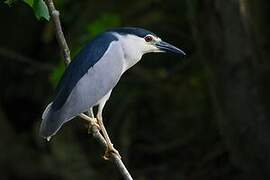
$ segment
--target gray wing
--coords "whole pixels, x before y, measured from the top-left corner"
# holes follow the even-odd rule
[[[71,92],[63,106],[57,110],[53,110],[52,105],[53,104],[49,104],[43,114],[42,118],[43,120],[41,124],[40,131],[40,135],[44,137],[48,137],[54,135],[60,128],[64,123],[70,120],[79,114],[88,110],[92,107],[104,96],[111,90],[113,89],[119,80],[123,72],[123,68],[124,56],[121,46],[117,40],[111,43],[103,57],[92,67],[88,71],[78,82]]]

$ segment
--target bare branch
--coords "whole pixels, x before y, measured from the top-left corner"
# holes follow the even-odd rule
[[[66,65],[68,65],[71,61],[70,55],[70,51],[67,44],[61,27],[61,23],[59,17],[59,11],[56,10],[54,5],[53,0],[45,0],[45,1],[47,5],[53,22],[55,26],[57,40],[64,55],[64,60]],[[126,180],[133,180],[130,174],[121,159],[117,154],[112,153],[111,158],[111,159],[118,169],[122,175],[122,177]],[[99,131],[98,127],[93,125],[91,128],[92,128],[92,132],[93,136],[102,146],[105,150],[107,148],[107,144],[104,138]],[[89,117],[85,115],[82,116],[79,116],[82,118],[88,120],[86,121],[91,121],[91,125],[96,123]]]
[[[61,49],[64,56],[64,61],[66,66],[71,62],[70,53],[70,51],[63,33],[59,16],[60,14],[58,10],[56,10],[54,5],[53,0],[47,0],[45,1],[48,7],[49,11],[50,14],[53,22],[55,26],[56,33],[56,37]]]
[[[93,118],[91,118],[84,114],[80,114],[79,116],[83,119],[84,119],[89,122],[89,120],[92,124],[93,126],[91,126],[93,136],[101,145],[104,149],[104,151],[107,147],[107,144],[104,138],[100,133],[98,127],[94,125],[93,124],[95,124],[95,122],[93,122]],[[132,180],[132,178],[124,164],[121,159],[117,154],[113,153],[112,153],[111,157],[113,162],[116,166],[124,178],[126,180]]]

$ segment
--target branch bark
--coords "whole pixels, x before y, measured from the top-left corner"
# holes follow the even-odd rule
[[[58,10],[56,10],[54,5],[53,0],[45,0],[46,5],[47,4],[52,20],[53,21],[56,33],[56,37],[64,57],[64,61],[66,66],[71,62],[70,53],[70,51],[65,39],[62,29],[60,20],[59,16],[60,14]],[[112,152],[111,159],[115,165],[122,175],[122,177],[126,180],[133,180],[130,174],[119,156],[113,153]],[[92,134],[95,139],[99,142],[104,149],[108,148],[105,140],[101,133],[100,133],[98,128],[96,126],[92,126]],[[94,123],[95,122],[91,123],[94,124]]]
[[[48,7],[50,15],[54,24],[55,29],[56,33],[56,37],[59,45],[62,51],[64,57],[64,61],[66,66],[71,62],[70,53],[70,51],[63,33],[61,24],[59,16],[60,14],[58,10],[56,10],[54,5],[53,0],[47,0],[45,1]]]

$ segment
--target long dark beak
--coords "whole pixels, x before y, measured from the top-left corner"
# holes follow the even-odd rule
[[[186,53],[180,49],[166,42],[162,41],[159,42],[155,44],[157,48],[158,47],[161,51],[167,52],[171,52],[183,55],[186,55]]]

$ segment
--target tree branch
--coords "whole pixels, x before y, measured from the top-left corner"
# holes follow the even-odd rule
[[[46,3],[48,7],[50,15],[51,15],[52,21],[53,21],[56,32],[56,36],[58,43],[59,44],[62,51],[64,57],[64,61],[66,66],[71,62],[70,53],[70,51],[63,33],[61,24],[59,16],[60,14],[58,10],[56,10],[54,5],[53,0],[45,0]]]
[[[70,55],[70,51],[67,44],[61,27],[61,23],[59,17],[60,12],[56,10],[54,5],[53,0],[45,0],[45,1],[47,5],[53,22],[55,27],[57,40],[63,53],[64,57],[64,61],[66,65],[67,66],[71,61]],[[111,159],[118,169],[122,175],[125,180],[132,180],[132,178],[130,174],[119,156],[113,153],[112,152]],[[105,150],[107,147],[107,146],[106,142],[104,138],[99,131],[99,130],[96,126],[92,126],[92,132],[93,136],[102,146]],[[92,121],[90,117],[85,117],[84,119]],[[94,124],[94,123],[95,122],[91,123]]]

